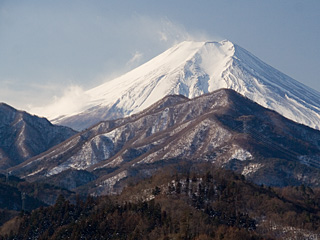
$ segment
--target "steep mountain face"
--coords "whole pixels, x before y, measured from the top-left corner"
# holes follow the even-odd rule
[[[178,94],[191,98],[223,88],[232,89],[265,107],[272,109],[290,119],[317,129],[320,129],[320,93],[298,82],[263,62],[242,48],[228,41],[219,42],[183,42],[175,46],[146,63],[122,76],[90,90],[85,93],[86,97],[89,101],[83,106],[81,112],[71,112],[65,116],[59,116],[59,112],[51,116],[53,122],[80,130],[87,128],[100,121],[110,119],[114,119],[140,112],[167,95]]]
[[[296,123],[283,117],[275,112],[262,107],[232,90],[223,89],[191,99],[180,95],[168,96],[159,101],[140,113],[126,118],[102,122],[83,132],[72,137],[66,142],[11,169],[14,174],[32,181],[40,180],[54,182],[63,182],[64,188],[67,181],[82,191],[88,191],[92,194],[100,195],[115,191],[121,180],[134,176],[145,177],[164,165],[179,161],[203,161],[212,162],[218,166],[234,169],[257,182],[272,185],[282,186],[290,184],[295,185],[303,183],[314,186],[319,186],[320,166],[320,132],[311,128]],[[79,185],[78,176],[85,176],[86,180]],[[72,170],[74,174],[65,174],[66,170]]]
[[[3,103],[0,103],[0,169],[6,169],[16,165],[34,156],[39,154],[60,143],[75,134],[75,131],[67,127],[53,125],[46,119],[30,115],[25,112],[17,110]]]

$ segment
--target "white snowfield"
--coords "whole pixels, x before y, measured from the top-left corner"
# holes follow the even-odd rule
[[[180,94],[189,98],[193,98],[212,91],[223,88],[232,89],[265,107],[272,109],[290,119],[320,130],[320,93],[300,83],[263,62],[244,49],[228,41],[224,40],[220,42],[193,42],[185,41],[173,47],[139,67],[113,80],[85,92],[89,100],[82,106],[83,112],[71,112],[67,115],[52,120],[56,124],[67,125],[73,127],[73,123],[86,116],[89,121],[76,128],[80,130],[100,121],[118,117],[124,117],[142,111],[165,96],[171,94]]]

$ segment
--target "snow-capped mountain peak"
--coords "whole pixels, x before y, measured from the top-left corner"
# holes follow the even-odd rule
[[[293,120],[318,129],[320,125],[320,93],[298,82],[263,62],[247,51],[229,41],[225,40],[220,42],[199,42],[185,41],[173,47],[137,68],[115,79],[87,91],[86,94],[90,100],[84,105],[81,113],[70,112],[67,116],[57,118],[52,122],[70,126],[79,130],[90,126],[102,120],[127,116],[143,110],[167,95],[178,94],[191,98],[222,88],[228,88],[236,91],[265,107],[272,109]]]

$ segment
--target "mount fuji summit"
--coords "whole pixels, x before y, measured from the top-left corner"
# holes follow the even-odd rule
[[[164,97],[168,95],[178,94],[189,98],[193,98],[222,88],[232,89],[263,106],[273,110],[292,120],[316,129],[320,129],[320,93],[306,86],[284,74],[262,61],[241,47],[229,41],[225,40],[220,42],[196,42],[186,41],[178,44],[137,68],[121,76],[85,92],[87,101],[78,112],[71,112],[62,116],[57,115],[51,118],[53,123],[70,127],[80,131],[103,120],[119,118],[135,114],[145,109]]]

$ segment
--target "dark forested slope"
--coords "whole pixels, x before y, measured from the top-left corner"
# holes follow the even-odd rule
[[[293,236],[303,239],[313,236],[318,236],[320,228],[320,192],[303,186],[278,189],[256,185],[246,181],[243,176],[221,169],[212,169],[206,165],[196,165],[180,174],[171,168],[158,173],[151,178],[143,181],[136,185],[127,187],[120,196],[94,198],[90,197],[84,202],[78,200],[76,204],[72,204],[61,196],[53,206],[38,209],[19,218],[20,226],[14,229],[7,229],[11,226],[7,223],[1,228],[2,233],[12,230],[11,234],[2,237],[5,239],[164,239],[288,239]]]

